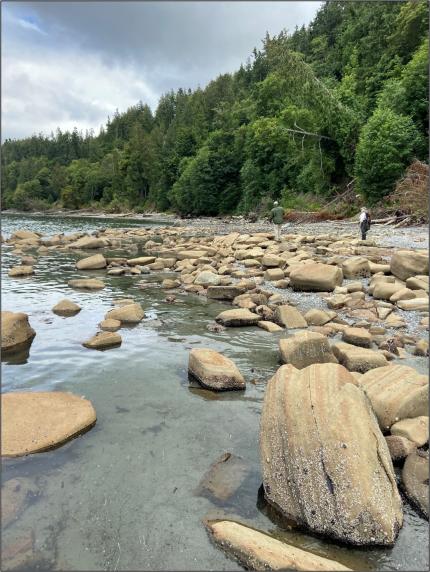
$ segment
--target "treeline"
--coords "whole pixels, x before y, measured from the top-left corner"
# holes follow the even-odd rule
[[[124,113],[116,112],[99,134],[57,131],[49,137],[37,135],[21,140],[6,140],[2,146],[2,208],[37,209],[61,206],[74,209],[96,205],[115,212],[125,209],[164,211],[170,209],[185,215],[213,215],[264,210],[273,199],[280,199],[285,207],[310,208],[322,204],[352,181],[356,190],[372,205],[393,191],[395,183],[414,159],[428,160],[428,6],[426,2],[347,2],[331,1],[323,5],[310,25],[275,37],[266,36],[261,50],[254,49],[252,57],[234,73],[221,75],[204,89],[172,91],[162,96],[154,113],[141,102]]]

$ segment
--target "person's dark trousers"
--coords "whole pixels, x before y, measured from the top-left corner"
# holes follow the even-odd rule
[[[365,222],[360,225],[362,240],[366,240],[367,226],[366,222]]]

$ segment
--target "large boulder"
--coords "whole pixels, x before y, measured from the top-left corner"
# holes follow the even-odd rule
[[[372,294],[374,298],[379,299],[386,300],[388,301],[395,293],[404,289],[404,285],[400,283],[390,283],[383,281],[378,281],[374,286]]]
[[[73,279],[68,282],[68,286],[72,288],[86,290],[99,290],[105,287],[105,283],[97,279]]]
[[[300,312],[294,307],[289,305],[281,305],[276,307],[275,314],[275,321],[284,327],[290,329],[307,328],[307,322]]]
[[[122,338],[118,333],[114,332],[103,331],[98,333],[81,345],[89,349],[103,350],[111,348],[120,346],[122,342]]]
[[[429,267],[428,254],[422,253],[412,250],[399,250],[391,257],[390,266],[391,273],[402,280],[406,280],[417,275],[428,275],[429,271]]]
[[[215,286],[219,285],[221,280],[221,276],[213,272],[206,270],[208,271],[203,271],[198,274],[194,280],[194,284],[201,285],[206,287],[211,285],[215,285]]]
[[[402,484],[405,491],[412,504],[418,507],[423,514],[428,518],[429,516],[429,453],[418,450],[410,454],[406,459],[402,472]]]
[[[428,414],[428,394],[429,388],[427,376],[421,375],[414,369],[408,366],[400,365],[392,365],[367,371],[361,378],[360,383],[371,403],[380,425],[383,430],[389,429],[394,423],[403,419],[417,417]]]
[[[263,318],[259,315],[254,313],[247,309],[233,309],[221,312],[215,319],[216,322],[220,323],[225,326],[235,327],[256,325]]]
[[[63,299],[56,304],[52,309],[55,314],[67,317],[75,315],[81,311],[81,307],[77,304],[67,299]]]
[[[279,340],[279,346],[282,363],[289,364],[298,369],[302,369],[316,363],[337,363],[337,359],[332,352],[328,340],[324,335],[314,332],[300,332],[288,338]]]
[[[316,532],[348,543],[367,545],[393,545],[403,521],[402,508],[389,451],[367,399],[361,389],[355,386],[355,379],[341,365],[317,364],[299,371],[291,366],[282,366],[268,383],[262,412],[260,434],[260,453],[265,494],[268,500],[288,518]]]
[[[328,313],[323,310],[315,309],[311,309],[304,314],[304,318],[308,325],[315,326],[322,326],[326,324],[332,320],[335,314],[334,312]]]
[[[342,337],[343,341],[350,344],[358,346],[365,347],[369,348],[372,343],[372,336],[366,328],[356,327],[347,327],[343,332]]]
[[[30,325],[27,314],[20,312],[1,311],[1,348],[4,353],[12,353],[20,351],[30,345],[36,333]]]
[[[354,372],[364,373],[372,369],[389,365],[385,357],[382,353],[370,349],[357,346],[344,342],[340,342],[333,345],[332,348],[333,352],[340,364],[344,365],[349,371]]]
[[[105,314],[105,319],[112,319],[120,321],[122,323],[139,323],[145,316],[144,310],[139,303],[132,303],[112,309]]]
[[[61,444],[91,427],[96,421],[96,413],[90,401],[70,393],[54,391],[56,392],[17,392],[2,394],[1,399],[1,408],[2,412],[1,423],[1,456],[14,457],[47,450]]]
[[[317,263],[311,263],[309,264],[301,264],[293,267],[289,275],[291,285],[295,290],[310,291],[333,291],[335,287],[341,285],[343,281],[343,274],[340,267]]]
[[[99,269],[105,268],[107,266],[107,262],[105,258],[102,254],[98,254],[79,260],[76,264],[76,268],[80,270],[84,270]]]
[[[328,571],[351,570],[335,561],[319,556],[283,542],[267,534],[233,521],[227,520],[206,520],[204,524],[214,542],[229,554],[233,558],[238,560],[246,569],[258,571],[275,570],[320,571]]]
[[[403,437],[414,443],[419,447],[423,446],[428,442],[429,436],[429,416],[421,416],[414,418],[409,418],[398,421],[391,426],[390,430],[392,435]]]
[[[199,382],[203,386],[213,390],[220,391],[245,389],[245,380],[235,364],[228,358],[213,350],[204,348],[193,348],[189,355],[188,370],[189,374]]]
[[[232,300],[238,296],[245,293],[245,288],[239,287],[235,285],[218,286],[210,285],[207,290],[207,297],[211,299],[224,300]]]

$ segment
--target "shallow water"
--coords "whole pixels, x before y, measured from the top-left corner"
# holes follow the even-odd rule
[[[428,567],[428,524],[405,502],[405,524],[393,549],[355,549],[330,543],[290,528],[267,507],[261,495],[258,442],[259,420],[266,382],[278,367],[277,341],[282,334],[270,334],[257,328],[232,328],[218,334],[207,331],[207,323],[228,306],[193,295],[178,294],[175,305],[164,302],[166,293],[157,287],[140,290],[137,282],[162,280],[162,276],[110,277],[103,271],[76,272],[72,266],[78,255],[52,251],[38,258],[34,277],[10,280],[6,270],[19,260],[3,246],[2,285],[2,309],[29,313],[31,326],[38,332],[29,351],[3,362],[3,391],[42,390],[70,391],[90,399],[97,411],[97,423],[92,430],[53,451],[3,462],[3,482],[13,477],[26,478],[33,488],[24,510],[3,532],[3,569],[54,570],[234,570],[242,568],[211,543],[200,520],[208,514],[232,516],[311,551],[337,560],[357,570],[422,570]],[[211,347],[234,359],[248,382],[246,392],[215,394],[189,385],[187,374],[188,352],[193,347]],[[102,352],[85,349],[81,343],[93,335],[115,298],[132,297],[146,309],[146,317],[138,326],[121,329],[122,347]],[[196,494],[197,485],[211,464],[226,450],[243,458],[249,467],[248,475],[235,495],[225,502]],[[2,222],[3,237],[20,228],[48,233],[89,231],[112,224],[106,220],[5,216]],[[70,278],[101,275],[108,286],[100,292],[79,292],[66,287]],[[82,311],[74,317],[61,318],[50,310],[64,296],[82,305]],[[123,227],[145,224],[139,221],[114,220],[113,225]]]

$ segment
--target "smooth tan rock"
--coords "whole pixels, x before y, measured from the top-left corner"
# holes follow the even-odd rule
[[[16,240],[21,240],[30,239],[39,240],[41,236],[40,234],[35,232],[21,229],[17,231],[16,231],[11,235],[11,239]]]
[[[1,311],[1,348],[3,353],[14,353],[19,351],[30,345],[36,333],[31,327],[29,323],[28,315],[20,312]]]
[[[415,276],[407,279],[406,280],[406,287],[412,290],[424,290],[428,292],[429,290],[429,277],[427,276]]]
[[[414,291],[408,288],[402,288],[394,293],[390,298],[390,302],[395,303],[401,300],[404,300],[413,299],[417,297]]]
[[[422,357],[427,357],[429,354],[429,344],[428,340],[422,339],[416,343],[414,350],[414,355]]]
[[[416,444],[406,438],[401,436],[390,435],[385,437],[390,453],[391,457],[393,461],[397,461],[405,459],[406,457],[416,449]]]
[[[393,424],[390,429],[392,435],[403,437],[415,443],[419,448],[428,442],[429,434],[429,416],[419,416],[421,417],[403,419]]]
[[[107,240],[95,237],[85,236],[70,244],[70,248],[85,249],[91,249],[102,248],[108,245]]]
[[[234,309],[221,312],[215,319],[216,322],[220,323],[225,326],[235,327],[255,325],[263,318],[247,309]]]
[[[337,286],[342,285],[343,277],[342,271],[340,267],[316,263],[310,263],[312,264],[301,265],[292,269],[289,276],[291,285],[295,290],[312,291],[332,291]]]
[[[337,359],[333,354],[331,350],[330,345],[327,339],[324,335],[314,332],[300,332],[288,338],[279,340],[279,349],[282,362],[286,364],[290,364],[298,369],[302,369],[316,363],[337,363]]]
[[[402,280],[406,280],[411,277],[418,275],[428,275],[429,269],[428,254],[418,252],[411,250],[398,250],[392,257],[390,263],[390,269],[392,274]]]
[[[322,310],[315,309],[311,309],[304,315],[304,319],[305,319],[308,325],[319,326],[323,326],[329,322],[333,319],[331,315],[326,312]]]
[[[215,285],[215,286],[219,285],[221,280],[221,276],[210,271],[203,271],[198,274],[194,281],[194,284],[201,285],[206,287],[211,285]]]
[[[63,316],[71,316],[75,315],[81,311],[81,307],[77,304],[67,299],[63,299],[56,304],[52,309],[53,313]]]
[[[404,285],[397,283],[390,283],[381,281],[381,282],[376,283],[372,294],[374,298],[379,299],[386,300],[390,300],[395,293],[404,289]]]
[[[119,320],[113,319],[106,319],[102,321],[101,321],[99,325],[99,326],[103,331],[114,332],[121,328],[121,323]]]
[[[397,306],[403,310],[408,311],[429,311],[429,297],[426,298],[417,298],[406,300],[402,300],[397,302]]]
[[[264,273],[264,279],[268,281],[277,281],[283,279],[285,275],[284,274],[283,270],[279,268],[268,268]]]
[[[349,371],[355,371],[360,373],[364,373],[372,369],[386,366],[388,363],[385,357],[382,353],[369,349],[356,346],[344,342],[340,342],[332,346],[332,350],[340,364],[344,365]]]
[[[352,327],[348,327],[343,331],[342,338],[346,343],[352,344],[358,346],[365,347],[369,348],[372,343],[372,336],[367,329],[363,328]]]
[[[177,280],[175,280],[167,278],[162,281],[161,286],[164,289],[173,289],[177,288],[182,284]]]
[[[92,426],[96,421],[96,413],[90,401],[78,396],[68,393],[54,391],[56,392],[17,392],[2,394],[1,399],[1,408],[2,412],[1,425],[2,429],[1,452],[2,456],[15,457],[37,452],[41,452],[57,446],[76,436]]]
[[[72,288],[78,289],[89,290],[99,290],[105,288],[105,283],[97,279],[73,279],[68,282],[68,286]]]
[[[102,350],[107,349],[121,345],[122,341],[121,336],[117,333],[109,332],[105,331],[103,332],[99,332],[91,338],[82,344],[85,348],[91,349]]]
[[[307,328],[307,322],[300,312],[294,307],[289,305],[281,305],[276,308],[275,313],[275,318],[276,322],[288,329]]]
[[[284,331],[282,330],[284,329],[277,324],[273,322],[264,320],[260,320],[262,321],[257,322],[257,326],[263,329],[268,332],[272,333],[280,331]]]
[[[34,270],[32,266],[22,265],[18,266],[16,266],[11,268],[8,272],[8,276],[11,277],[23,277],[27,276],[32,275],[34,274]]]
[[[428,519],[429,515],[429,453],[421,451],[413,451],[406,459],[402,472],[402,481],[405,492],[412,504],[417,507]]]
[[[205,525],[214,542],[230,555],[248,569],[257,571],[276,570],[323,571],[351,570],[339,563],[300,549],[280,541],[262,532],[232,521],[214,521],[206,520]]]
[[[107,262],[105,258],[102,254],[98,254],[79,260],[76,264],[76,268],[80,270],[84,270],[101,269],[107,267]]]
[[[361,379],[361,385],[369,399],[382,430],[389,429],[395,422],[404,419],[428,415],[428,377],[420,374],[414,369],[408,366],[400,365],[392,365],[368,371]]]
[[[177,252],[177,256],[178,260],[187,260],[198,259],[206,256],[206,252],[203,250],[188,250],[184,251]]]
[[[402,506],[387,445],[380,431],[367,399],[361,389],[355,386],[356,380],[343,366],[332,364],[316,364],[302,370],[296,370],[291,366],[282,366],[268,383],[262,413],[260,431],[260,453],[265,494],[269,501],[287,517],[313,531],[348,543],[368,545],[393,545],[403,521]]]
[[[151,264],[155,262],[156,258],[155,256],[145,256],[143,257],[139,257],[131,259],[127,259],[127,264],[130,266],[145,266],[149,264]],[[163,267],[164,269],[164,264]]]
[[[188,371],[191,376],[198,380],[200,384],[210,389],[220,391],[245,389],[245,380],[235,364],[228,358],[213,350],[205,348],[193,348],[189,354]]]
[[[139,303],[133,303],[114,308],[107,312],[104,319],[112,319],[120,321],[122,323],[139,323],[145,316],[144,310]]]

